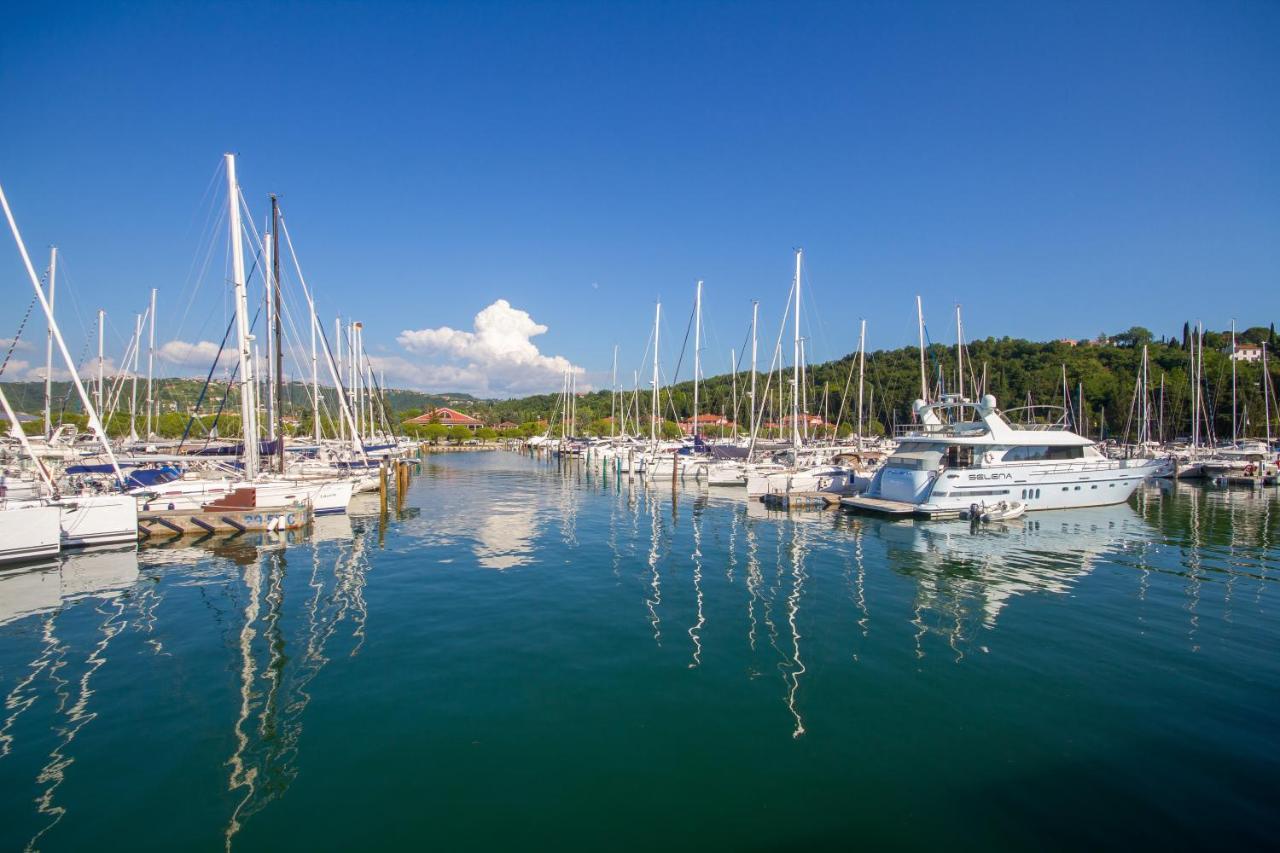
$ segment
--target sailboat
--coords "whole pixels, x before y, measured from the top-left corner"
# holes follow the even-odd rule
[[[36,273],[6,196],[0,186],[0,202],[29,278],[50,330],[84,408],[91,429],[101,444],[115,478],[109,488],[95,493],[86,491],[79,494],[69,494],[61,490],[35,454],[19,428],[19,437],[25,451],[35,465],[44,486],[43,494],[35,501],[57,508],[59,523],[59,547],[68,548],[136,541],[137,532],[137,509],[135,501],[122,491],[125,480],[99,417],[99,409],[95,408],[83,385],[54,315],[49,301]],[[4,405],[10,423],[18,424],[6,399]]]

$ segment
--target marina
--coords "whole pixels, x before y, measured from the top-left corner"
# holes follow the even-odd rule
[[[712,833],[717,847],[813,847],[889,843],[910,822],[912,847],[1043,847],[1045,825],[1065,807],[1092,818],[1055,829],[1051,848],[1136,844],[1262,846],[1279,828],[1268,785],[1280,760],[1277,748],[1280,631],[1275,620],[1278,493],[1167,481],[1143,485],[1121,505],[1035,513],[974,531],[968,521],[898,521],[828,509],[777,511],[722,488],[657,485],[510,451],[432,456],[384,516],[374,494],[301,530],[195,537],[65,554],[44,565],[0,572],[0,782],[0,847],[81,850],[106,833],[165,848],[369,847],[429,836],[449,849],[531,846],[693,849]],[[998,822],[978,803],[1001,802]],[[508,815],[491,819],[498,798]]]
[[[1280,158],[1280,3],[758,2],[296,3],[23,4],[5,12],[0,89],[12,127],[0,137],[0,696],[0,851],[524,851],[1100,851],[1272,849],[1280,828],[1280,437]]]

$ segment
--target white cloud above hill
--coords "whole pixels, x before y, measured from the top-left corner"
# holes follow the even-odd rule
[[[401,331],[396,340],[410,354],[444,359],[443,363],[415,363],[399,357],[381,360],[395,363],[386,367],[389,376],[404,379],[424,388],[470,392],[482,396],[513,396],[550,391],[559,388],[565,371],[573,370],[581,376],[583,369],[573,365],[564,356],[542,354],[532,338],[547,333],[548,327],[538,323],[525,311],[515,308],[506,299],[498,299],[475,316],[473,332],[445,327]]]

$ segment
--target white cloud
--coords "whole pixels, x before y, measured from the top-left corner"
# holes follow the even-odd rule
[[[157,352],[157,357],[161,362],[172,366],[187,367],[200,367],[206,369],[211,365],[218,353],[219,346],[209,341],[202,341],[195,343],[177,340],[172,340],[161,345]]]
[[[432,390],[454,390],[486,395],[509,396],[550,391],[559,388],[565,371],[572,370],[582,376],[584,369],[572,365],[565,357],[543,355],[531,338],[547,333],[549,327],[535,322],[527,312],[514,308],[506,299],[499,299],[475,315],[474,331],[457,330],[447,326],[431,329],[403,331],[396,339],[410,354],[442,356],[448,363],[417,364],[399,357],[373,360],[384,363],[387,375]]]
[[[15,347],[13,338],[8,338],[0,337],[0,350],[7,351],[12,345],[16,351],[32,350],[34,348],[32,343],[28,340],[19,340]]]

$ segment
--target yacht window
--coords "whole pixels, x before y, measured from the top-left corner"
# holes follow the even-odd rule
[[[1004,454],[1003,461],[1008,462],[1035,461],[1057,461],[1084,458],[1084,446],[1027,446],[1014,446]]]
[[[945,455],[945,463],[948,468],[965,468],[972,467],[974,459],[974,454],[973,447],[968,445],[952,445],[947,447]]]

